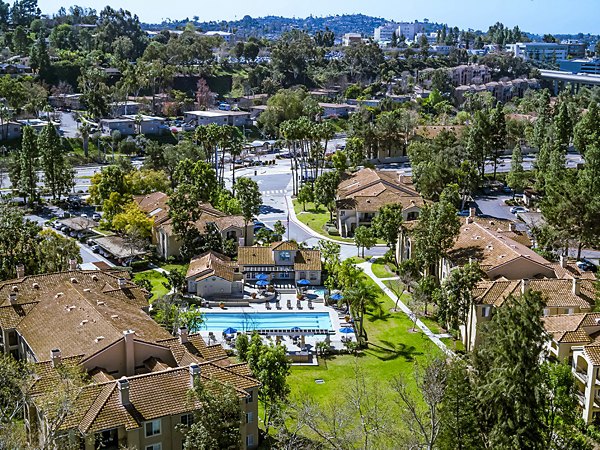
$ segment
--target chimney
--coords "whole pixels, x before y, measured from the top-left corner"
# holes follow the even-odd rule
[[[467,225],[472,224],[474,220],[473,221],[473,217],[469,216],[467,216],[466,219],[466,223]]]
[[[192,386],[193,387],[196,380],[200,379],[201,373],[201,369],[199,365],[195,363],[194,363],[189,366],[190,378],[190,382]]]
[[[122,277],[121,276],[118,280],[118,285],[120,289],[124,289],[126,285],[126,279]]]
[[[119,399],[122,406],[126,406],[131,404],[129,396],[130,384],[127,378],[123,376],[117,381],[117,385],[119,392]]]
[[[475,207],[471,207],[470,209],[469,207],[469,217],[473,218],[476,217],[477,213],[476,215],[476,209]]]
[[[69,269],[70,271],[74,271],[78,269],[77,268],[78,264],[76,259],[70,259],[69,262]]]
[[[13,292],[15,291],[11,292],[10,291],[8,298],[9,296],[9,301],[11,305],[16,303],[17,299],[17,292]]]
[[[62,359],[61,355],[61,351],[58,349],[54,349],[52,350],[51,351],[51,363],[53,368],[54,368],[58,367],[61,363]]]
[[[244,237],[240,237],[238,240],[238,246],[242,247],[245,246],[245,242]]]
[[[581,280],[577,278],[573,278],[572,283],[572,291],[573,295],[580,296]]]
[[[515,232],[516,230],[516,224],[514,222],[510,222],[509,225],[509,231],[511,232]]]
[[[567,266],[567,260],[568,260],[567,256],[563,255],[561,255],[560,258],[560,267],[562,268],[566,268]]]
[[[126,372],[127,376],[131,376],[135,374],[135,345],[134,343],[135,331],[131,330],[127,330],[123,332],[124,337],[125,351]]]
[[[16,266],[16,274],[18,279],[23,278],[24,278],[25,274],[25,266],[22,264],[20,264]]]
[[[522,282],[521,286],[521,290],[522,294],[525,294],[529,289],[530,280],[528,279],[523,279]]]
[[[188,343],[188,328],[186,327],[180,327],[178,331],[179,338],[179,342],[182,344],[184,344]]]

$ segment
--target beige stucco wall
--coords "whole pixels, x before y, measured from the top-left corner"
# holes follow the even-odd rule
[[[209,297],[219,295],[231,295],[232,291],[232,282],[226,280],[222,278],[214,276],[215,277],[209,277],[203,280],[196,282],[196,293],[201,297]]]

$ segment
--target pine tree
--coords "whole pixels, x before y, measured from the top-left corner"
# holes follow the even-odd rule
[[[526,186],[527,181],[525,172],[523,166],[523,158],[520,145],[517,145],[514,149],[512,155],[511,163],[511,167],[509,172],[507,176],[507,182],[508,186],[512,189],[513,193],[513,199],[517,192],[521,192]]]
[[[493,109],[490,119],[491,131],[491,144],[492,156],[494,167],[494,179],[496,179],[498,159],[506,147],[507,141],[507,134],[506,121],[503,107],[499,102],[495,109]]]

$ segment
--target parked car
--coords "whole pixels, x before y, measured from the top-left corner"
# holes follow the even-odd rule
[[[255,220],[254,223],[254,231],[255,233],[259,230],[263,228],[266,228],[266,225],[262,222],[258,220]]]
[[[519,206],[515,206],[511,208],[510,211],[512,214],[516,214],[529,212],[529,209]]]
[[[58,222],[55,222],[53,226],[56,230],[60,230],[63,226],[60,222],[56,221]]]
[[[93,245],[91,248],[92,252],[96,253],[100,253],[100,247],[97,245]]]
[[[100,221],[101,219],[101,215],[98,213],[94,213],[92,216],[92,220],[96,221]]]
[[[82,216],[80,217],[84,218],[88,218],[88,215],[84,213],[80,215]]]
[[[588,260],[584,258],[576,262],[576,264],[580,270],[585,271],[593,272],[597,272],[598,268],[595,264]]]

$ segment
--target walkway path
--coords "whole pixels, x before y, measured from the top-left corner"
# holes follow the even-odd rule
[[[372,270],[372,262],[364,262],[366,263],[357,264],[357,266],[363,269],[365,274],[369,276],[383,291],[383,292],[395,302],[397,302],[398,308],[404,312],[413,321],[414,314],[409,307],[405,304],[384,284],[382,280],[376,277]],[[430,330],[420,319],[416,319],[416,324],[428,338],[446,354],[452,358],[456,355],[440,340],[440,336],[445,337],[445,335],[437,335]]]

